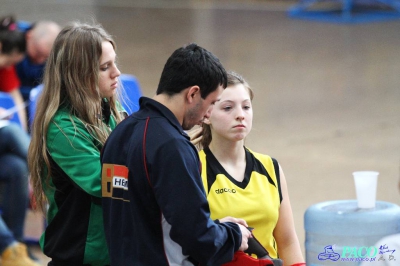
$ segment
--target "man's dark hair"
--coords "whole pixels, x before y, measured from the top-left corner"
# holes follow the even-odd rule
[[[209,94],[217,89],[221,84],[225,89],[227,85],[227,73],[217,57],[216,57],[210,52],[194,43],[188,45],[178,49],[170,56],[165,65],[162,73],[156,94],[160,94],[164,93],[170,95],[176,94],[189,87],[196,85],[200,87],[201,96],[204,100]]]
[[[0,37],[1,49],[1,53],[6,54],[10,54],[15,51],[17,52],[24,53],[26,50],[26,43],[25,34],[17,29],[15,18],[12,16],[7,16],[0,19]]]

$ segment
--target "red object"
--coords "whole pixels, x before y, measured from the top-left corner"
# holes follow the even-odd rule
[[[306,263],[295,263],[297,264],[293,264],[290,266],[306,266]]]
[[[10,66],[12,67],[0,68],[0,91],[9,93],[16,89],[20,88],[20,82],[17,75],[15,68],[15,66]]]
[[[256,259],[252,257],[241,251],[237,251],[234,255],[234,259],[230,262],[222,265],[223,266],[272,266],[274,265],[272,260],[268,259]]]

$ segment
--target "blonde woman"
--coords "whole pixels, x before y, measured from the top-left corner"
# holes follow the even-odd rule
[[[294,226],[291,207],[284,173],[276,160],[267,155],[257,153],[244,146],[244,140],[251,130],[252,126],[253,112],[252,105],[253,93],[247,82],[238,74],[231,72],[228,75],[228,86],[222,93],[219,100],[215,103],[209,117],[204,119],[202,139],[198,138],[199,128],[191,132],[192,142],[200,140],[203,148],[200,152],[200,159],[202,163],[202,178],[208,201],[210,206],[211,218],[216,219],[230,215],[244,219],[250,227],[255,228],[253,234],[264,247],[272,258],[282,258],[285,265],[305,265]]]
[[[104,233],[102,210],[101,206],[100,151],[111,131],[123,118],[119,111],[116,93],[120,72],[116,65],[116,46],[110,35],[101,27],[75,23],[62,29],[56,39],[47,63],[44,76],[44,87],[38,105],[32,131],[32,138],[28,158],[35,198],[39,207],[47,213],[48,225],[40,241],[43,252],[53,260],[48,265],[84,265],[101,266],[110,264]]]

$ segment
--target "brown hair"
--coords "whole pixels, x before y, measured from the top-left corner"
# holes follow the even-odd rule
[[[14,52],[21,53],[25,53],[26,49],[26,44],[25,35],[22,31],[18,30],[16,20],[14,16],[8,16],[0,18],[0,53],[9,55]]]

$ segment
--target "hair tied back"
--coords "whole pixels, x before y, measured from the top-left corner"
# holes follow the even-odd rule
[[[17,25],[13,16],[6,16],[0,20],[0,30],[4,30],[13,31],[17,30]]]

